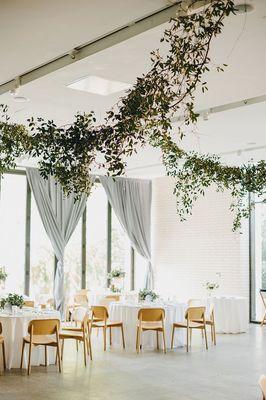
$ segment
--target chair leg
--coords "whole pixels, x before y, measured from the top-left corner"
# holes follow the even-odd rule
[[[216,345],[216,332],[215,323],[213,323],[213,333],[214,345]]]
[[[163,348],[165,355],[166,353],[166,343],[165,334],[165,330],[164,327],[162,332],[163,336]]]
[[[192,344],[192,328],[190,328],[190,348]]]
[[[104,351],[106,351],[106,327],[103,328],[103,333],[104,347]]]
[[[31,369],[31,355],[32,347],[32,343],[30,343],[29,346],[28,362],[27,374],[30,375]]]
[[[3,341],[2,345],[2,349],[3,361],[3,365],[5,371],[6,369],[6,364],[5,349],[5,345]]]
[[[214,341],[213,329],[213,325],[210,325],[211,329],[211,340],[213,344]]]
[[[25,341],[23,340],[22,348],[21,357],[20,369],[22,369],[23,365],[23,359],[24,353]]]
[[[125,349],[125,342],[124,333],[123,324],[121,324],[121,329],[122,341],[123,349]]]
[[[140,328],[138,328],[137,337],[137,353],[141,352],[140,351],[140,348],[141,344],[140,346],[141,335]]]
[[[60,345],[58,342],[56,348],[57,353],[57,357],[58,363],[59,371],[61,374],[61,360],[60,349]]]
[[[76,341],[76,349],[78,353],[78,348],[79,344],[77,340]]]
[[[157,330],[156,332],[156,336],[157,346],[157,350],[159,350],[159,334]]]
[[[172,331],[171,345],[171,349],[173,349],[174,339],[175,329],[174,325]]]
[[[206,326],[204,326],[204,332],[205,340],[206,350],[208,350],[208,344],[207,337]]]
[[[83,343],[84,357],[84,361],[85,367],[87,365],[87,361],[86,358],[87,354],[86,345],[86,341],[84,338]]]
[[[138,330],[139,332],[139,327],[137,327],[136,338],[136,350],[138,353],[138,341],[139,335]]]
[[[47,346],[43,346],[45,347],[45,365],[47,368]]]
[[[187,326],[187,337],[186,340],[187,338],[186,349],[187,353],[189,350],[189,329]]]
[[[110,342],[110,346],[112,346],[112,329],[110,326],[109,331],[109,336]]]
[[[61,352],[61,360],[63,360],[64,346],[64,339],[62,339]]]
[[[90,359],[92,362],[92,351],[91,340],[90,336],[88,337],[87,338],[87,350],[89,356],[90,354]]]

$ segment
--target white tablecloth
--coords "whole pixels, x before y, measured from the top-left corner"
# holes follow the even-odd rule
[[[187,305],[182,303],[165,305],[159,304],[133,304],[114,302],[109,305],[109,314],[110,320],[117,321],[122,321],[124,325],[125,335],[126,349],[135,350],[136,348],[136,331],[138,310],[141,308],[152,307],[165,308],[165,320],[166,342],[167,348],[170,348],[171,342],[172,326],[173,322],[182,321],[184,320],[184,316]],[[156,348],[156,336],[155,332],[148,331],[143,333],[143,345],[144,349],[152,348]],[[174,347],[184,346],[186,339],[186,331],[183,329],[176,329],[175,336]],[[114,346],[121,346],[121,333],[120,329],[114,328],[112,331],[112,341]],[[160,347],[162,347],[162,341],[161,334],[159,334],[160,342]]]
[[[3,332],[2,334],[5,340],[5,344],[7,367],[8,369],[20,367],[20,363],[23,337],[27,335],[28,325],[31,320],[36,319],[60,319],[60,314],[56,311],[44,311],[40,312],[26,311],[22,311],[22,314],[12,315],[5,314],[4,312],[0,313],[0,321],[2,324]],[[44,364],[44,346],[39,346],[37,347],[33,347],[32,354],[31,365],[37,365]],[[48,359],[48,363],[52,364],[55,363],[55,349],[50,347],[47,348]],[[25,346],[24,359],[24,368],[27,364],[28,346]]]
[[[207,306],[209,307],[211,303],[214,304],[214,313],[215,317],[216,329],[217,333],[243,333],[248,331],[249,322],[248,305],[248,299],[244,297],[229,296],[219,297],[211,297],[207,299]]]

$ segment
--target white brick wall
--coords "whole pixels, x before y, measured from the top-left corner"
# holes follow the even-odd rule
[[[206,295],[206,291],[203,287],[203,282],[216,279],[216,272],[221,272],[220,287],[216,294],[242,295],[248,297],[248,224],[245,220],[242,227],[242,234],[232,232],[233,215],[229,210],[230,198],[229,193],[217,193],[213,190],[209,190],[205,197],[199,200],[193,210],[193,215],[188,217],[187,221],[181,223],[176,212],[175,196],[173,194],[173,180],[167,177],[153,179],[152,229],[152,256],[155,269],[155,287],[158,292],[167,296],[175,295],[181,299]]]

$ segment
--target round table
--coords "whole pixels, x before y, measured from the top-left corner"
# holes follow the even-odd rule
[[[214,305],[214,312],[216,328],[217,333],[243,333],[248,331],[249,323],[248,299],[244,297],[234,296],[218,296],[216,297],[209,297],[207,300],[207,310],[211,303]]]
[[[187,308],[187,305],[183,303],[171,304],[159,304],[155,303],[147,304],[146,303],[140,304],[134,304],[119,302],[114,302],[109,305],[109,314],[110,320],[117,321],[122,321],[124,325],[126,349],[136,351],[136,336],[137,316],[140,308],[163,308],[165,311],[165,321],[166,343],[167,348],[171,347],[172,324],[175,322],[184,320],[184,315]],[[143,333],[143,348],[147,349],[156,348],[156,336],[155,332],[148,331]],[[175,334],[174,347],[180,347],[185,345],[186,339],[186,333],[184,329],[177,329]],[[114,346],[121,346],[121,333],[119,329],[112,329],[112,341]],[[160,341],[160,348],[162,345],[162,340],[161,335],[159,335]]]
[[[5,312],[0,312],[0,320],[3,330],[2,334],[4,337],[5,343],[6,359],[7,369],[16,368],[20,368],[20,363],[23,337],[28,334],[28,325],[31,320],[38,319],[60,319],[60,315],[59,312],[52,310],[34,311],[22,310],[17,313],[18,314],[12,315]],[[44,346],[39,346],[37,347],[33,347],[32,353],[31,364],[36,365],[44,364],[45,359],[44,356]],[[48,360],[48,364],[55,364],[55,349],[51,347],[47,347]],[[27,364],[27,360],[28,346],[25,346],[24,360],[23,364],[25,368]]]

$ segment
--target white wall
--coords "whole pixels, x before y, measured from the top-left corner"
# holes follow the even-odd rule
[[[239,295],[248,296],[248,222],[244,221],[242,227],[242,234],[232,232],[233,214],[229,211],[230,197],[229,193],[218,193],[214,190],[209,190],[204,198],[199,199],[193,210],[193,215],[188,217],[187,221],[180,222],[177,215],[175,197],[173,193],[173,180],[167,177],[153,179],[152,229],[152,256],[155,269],[155,288],[160,294],[168,296],[176,296],[181,299],[193,298],[206,295],[206,291],[203,286],[203,282],[216,280],[216,272],[221,272],[220,287],[216,293],[220,294]]]

